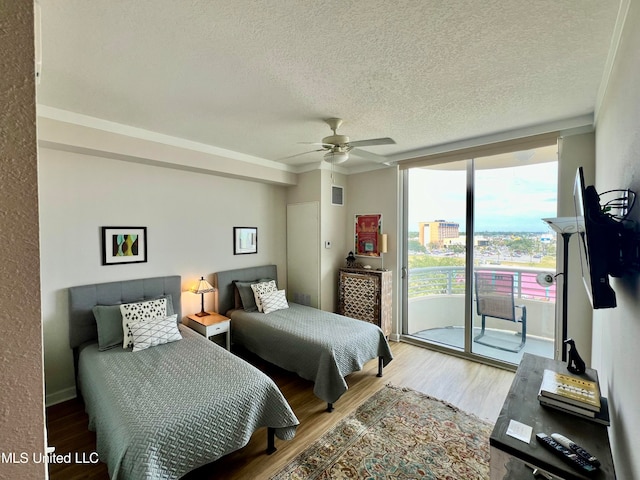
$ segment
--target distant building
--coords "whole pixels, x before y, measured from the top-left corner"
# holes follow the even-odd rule
[[[551,234],[544,234],[540,236],[540,242],[543,244],[551,244],[552,242],[552,238]]]
[[[479,237],[479,236],[474,238],[474,246],[483,247],[489,246],[491,244],[490,240],[485,237]]]
[[[419,232],[419,243],[427,247],[430,244],[435,244],[443,246],[448,239],[457,239],[459,236],[459,224],[454,222],[448,222],[444,220],[437,220],[430,222],[421,222],[418,224]]]

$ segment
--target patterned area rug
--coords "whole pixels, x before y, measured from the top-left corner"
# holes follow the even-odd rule
[[[442,401],[412,390],[388,385],[368,399],[353,413],[309,447],[281,471],[271,478],[275,480],[294,479],[408,479],[485,480],[489,478],[489,441],[492,425]]]

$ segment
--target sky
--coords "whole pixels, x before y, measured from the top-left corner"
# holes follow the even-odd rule
[[[496,168],[476,171],[476,206],[475,230],[479,232],[486,231],[531,232],[547,232],[550,228],[540,219],[557,216],[557,161],[538,164],[514,167]],[[465,231],[466,213],[466,172],[428,169],[412,169],[409,174],[409,230],[417,231],[419,222],[431,221],[439,219],[460,223],[460,231]]]

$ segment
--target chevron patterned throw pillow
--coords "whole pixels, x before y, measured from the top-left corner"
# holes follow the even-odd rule
[[[130,324],[130,328],[133,335],[133,352],[139,351],[151,347],[176,341],[182,339],[177,324],[177,313],[171,316],[163,318],[158,318],[145,321],[141,321]]]
[[[285,290],[276,290],[278,291],[269,292],[261,295],[261,300],[263,308],[265,315],[274,311],[290,308],[286,299]]]

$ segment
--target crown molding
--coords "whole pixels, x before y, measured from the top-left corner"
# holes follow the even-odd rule
[[[262,166],[278,170],[295,173],[291,167],[285,164],[205,144],[147,130],[78,113],[44,105],[37,104],[37,116],[116,134],[190,150]]]
[[[471,148],[502,142],[530,137],[553,132],[557,132],[561,136],[570,135],[589,132],[593,130],[593,113],[581,116],[569,118],[507,131],[499,132],[489,135],[465,139],[449,143],[436,145],[429,147],[400,153],[389,156],[389,164],[396,162],[426,156]]]
[[[622,35],[630,7],[631,0],[621,0],[619,9],[606,62],[601,82],[597,93],[594,112],[594,126],[596,125],[600,109],[608,90],[610,80],[618,51],[621,41]]]

